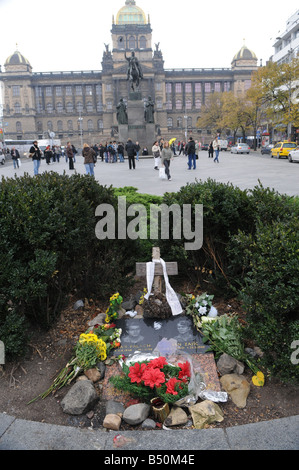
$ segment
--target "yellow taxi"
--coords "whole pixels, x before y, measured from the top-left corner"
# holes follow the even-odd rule
[[[296,149],[297,145],[295,142],[283,141],[282,142],[278,142],[271,150],[271,159],[272,157],[276,157],[278,158],[283,157],[288,158],[289,152],[295,149]]]

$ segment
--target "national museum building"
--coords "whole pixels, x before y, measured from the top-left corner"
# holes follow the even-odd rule
[[[158,44],[152,44],[152,30],[150,20],[134,0],[126,0],[124,5],[112,20],[112,50],[105,44],[100,70],[60,72],[34,72],[30,63],[18,50],[8,57],[0,74],[0,80],[4,83],[3,102],[3,119],[5,123],[5,139],[22,140],[49,138],[50,132],[55,134],[55,139],[60,139],[63,146],[69,139],[77,147],[81,148],[83,141],[93,145],[113,139],[118,141],[119,133],[116,108],[121,98],[127,104],[130,93],[130,82],[127,78],[128,64],[125,55],[129,57],[133,50],[142,68],[143,76],[140,85],[140,92],[144,104],[150,96],[154,104],[154,129],[157,137],[162,136],[167,139],[175,136],[179,140],[185,140],[186,132],[202,142],[207,142],[210,138],[208,129],[196,129],[196,123],[202,107],[211,93],[233,91],[235,95],[241,95],[250,87],[252,72],[257,69],[257,56],[244,45],[233,58],[230,68],[187,68],[165,69],[163,55]]]

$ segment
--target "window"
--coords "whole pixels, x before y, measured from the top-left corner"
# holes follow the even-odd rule
[[[195,101],[195,108],[197,109],[201,109],[201,99],[197,98]]]
[[[77,96],[81,96],[83,94],[82,90],[82,86],[81,85],[77,85],[75,89],[75,92]]]
[[[47,97],[51,97],[52,95],[52,87],[48,86],[45,88],[46,95]]]
[[[217,92],[221,92],[221,83],[219,82],[215,82],[214,87],[214,91]]]
[[[86,94],[87,95],[92,95],[92,86],[90,85],[86,85],[86,90],[85,88]]]
[[[16,132],[18,133],[22,133],[22,123],[19,121],[17,121],[16,124]]]
[[[67,123],[68,132],[69,131],[73,131],[73,122],[72,120],[68,120]]]
[[[186,109],[189,110],[193,109],[192,108],[192,104],[191,99],[187,99],[185,105],[186,105]]]
[[[70,86],[66,86],[65,88],[65,92],[66,96],[72,96],[72,87]]]
[[[96,85],[96,94],[98,95],[102,95],[102,86],[100,85]]]
[[[166,110],[172,110],[172,101],[171,100],[167,100],[166,105]]]
[[[177,119],[177,126],[178,128],[182,128],[182,119],[183,118],[179,117]]]
[[[173,126],[173,120],[170,116],[167,120],[167,126],[172,128]]]
[[[251,86],[251,80],[249,79],[247,80],[245,80],[245,90],[248,90]]]
[[[157,82],[155,85],[156,91],[161,91],[162,86],[161,82]]]
[[[12,87],[12,91],[13,97],[19,97],[20,95],[20,86],[18,85],[13,85]]]
[[[20,103],[16,102],[14,105],[14,110],[15,114],[21,114],[21,108]]]
[[[195,93],[201,93],[202,90],[201,83],[197,82],[196,84],[195,82]]]
[[[37,124],[37,131],[38,133],[42,133],[43,131],[43,125],[41,121],[38,121]]]
[[[205,93],[210,93],[211,91],[211,83],[207,82],[206,84],[205,82]]]
[[[53,108],[52,103],[47,103],[46,107],[46,111],[47,113],[51,113],[53,112]]]
[[[192,91],[192,84],[190,83],[185,83],[185,92],[187,93],[191,93]]]
[[[135,49],[135,38],[134,36],[130,36],[129,41],[129,49]]]
[[[53,125],[52,121],[48,121],[47,124],[47,128],[49,131],[53,131]]]
[[[231,88],[230,83],[231,82],[224,82],[224,91],[226,92],[230,91]]]
[[[40,113],[44,110],[43,109],[41,102],[38,101],[36,107],[37,112]]]
[[[192,128],[192,117],[188,117],[187,120],[187,126],[188,128]]]
[[[163,108],[163,104],[162,99],[163,98],[159,97],[157,99],[157,109],[161,109]]]
[[[107,92],[111,92],[112,91],[112,87],[111,84],[106,84],[106,90]]]
[[[112,100],[107,100],[107,110],[112,110]]]
[[[172,93],[172,84],[170,83],[166,83],[165,87],[166,91],[166,93]]]
[[[59,120],[57,123],[57,126],[58,132],[62,132],[63,130],[63,121]]]
[[[35,88],[35,93],[36,97],[42,97],[42,88],[38,86],[36,87]]]
[[[66,110],[68,113],[72,113],[73,111],[73,104],[72,102],[68,102],[66,105]]]
[[[92,102],[88,102],[86,106],[87,112],[93,112],[93,106]]]
[[[63,106],[61,102],[58,102],[56,105],[56,109],[58,113],[62,113],[63,111]]]
[[[97,112],[103,112],[103,105],[101,101],[97,102]]]
[[[60,86],[56,86],[56,91],[55,89],[56,93],[56,96],[62,96],[62,87]]]
[[[94,129],[93,122],[92,120],[88,120],[87,123],[88,130],[91,131]]]
[[[79,113],[83,111],[83,106],[82,102],[78,102],[76,106],[77,110]]]
[[[145,49],[146,47],[146,40],[145,36],[141,36],[140,39],[140,47],[141,49]]]
[[[103,120],[101,119],[99,119],[97,123],[98,125],[98,130],[102,130],[103,128]]]
[[[181,110],[182,108],[182,100],[178,99],[176,101],[176,108],[177,110]]]
[[[175,89],[176,93],[181,93],[182,91],[182,84],[180,83],[176,83],[175,85]]]

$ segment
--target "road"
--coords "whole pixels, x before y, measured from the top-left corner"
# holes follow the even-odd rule
[[[200,151],[196,169],[188,170],[186,156],[176,156],[171,163],[171,181],[159,180],[159,173],[154,168],[153,157],[143,157],[136,163],[136,170],[129,170],[128,162],[111,164],[99,161],[95,168],[95,178],[100,184],[117,187],[134,186],[142,193],[162,195],[166,192],[175,192],[188,183],[192,183],[197,180],[205,181],[210,178],[223,183],[230,183],[242,189],[251,189],[261,182],[263,186],[272,188],[282,194],[299,195],[299,163],[289,163],[287,159],[275,159],[267,155],[261,155],[260,151],[252,152],[248,155],[238,155],[227,152],[221,152],[219,158],[220,163],[214,163],[206,151]],[[76,156],[75,170],[69,170],[64,158],[58,162],[47,165],[45,160],[41,161],[40,173],[46,171],[54,171],[60,174],[65,173],[69,175],[75,173],[86,174],[82,156]],[[5,165],[0,165],[0,176],[9,177],[20,176],[26,173],[33,176],[33,164],[31,160],[24,158],[20,168],[15,170],[11,161],[6,161]]]

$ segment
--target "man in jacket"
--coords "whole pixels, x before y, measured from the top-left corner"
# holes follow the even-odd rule
[[[195,147],[195,143],[192,137],[189,137],[189,139],[185,149],[185,151],[188,156],[188,170],[191,170],[193,163],[193,167],[194,171],[196,168],[196,164]]]
[[[34,166],[34,175],[38,175],[41,158],[41,151],[38,146],[38,142],[36,141],[34,141],[32,146],[30,149],[29,153],[32,158]]]
[[[135,155],[137,154],[135,145],[132,141],[131,139],[128,139],[125,149],[127,152],[129,163],[129,169],[135,169]]]

